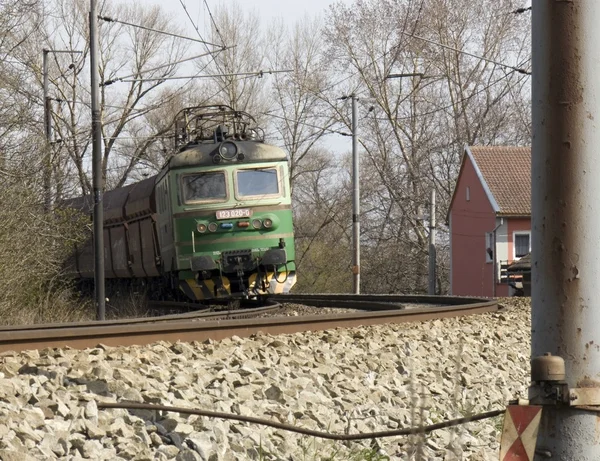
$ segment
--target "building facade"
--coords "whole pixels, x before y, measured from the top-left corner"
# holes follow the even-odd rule
[[[507,278],[505,269],[508,265],[529,253],[531,249],[531,151],[529,147],[479,146],[467,146],[464,153],[459,174],[448,213],[448,220],[450,232],[450,282],[452,295],[493,297],[510,296],[515,292]]]

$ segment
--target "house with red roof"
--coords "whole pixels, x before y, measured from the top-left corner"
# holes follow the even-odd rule
[[[466,146],[448,213],[450,235],[450,282],[452,295],[493,297],[510,296],[514,293],[514,287],[509,284],[505,269],[509,264],[528,254],[531,250],[531,149],[527,147],[483,146]]]

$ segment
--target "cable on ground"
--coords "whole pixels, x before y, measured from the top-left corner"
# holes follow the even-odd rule
[[[184,414],[204,416],[214,418],[232,420],[251,423],[325,439],[345,441],[352,440],[359,440],[429,433],[436,430],[461,425],[470,422],[492,418],[505,413],[505,409],[495,410],[466,417],[449,420],[430,425],[392,430],[358,434],[335,434],[307,429],[291,425],[254,417],[212,411],[152,404],[122,401],[115,403],[97,403],[98,408],[103,409],[117,408],[122,409],[132,409],[158,411],[166,411]]]

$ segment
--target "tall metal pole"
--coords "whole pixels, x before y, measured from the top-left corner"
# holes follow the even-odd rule
[[[353,212],[352,216],[353,228],[353,265],[352,269],[353,275],[353,290],[355,294],[360,294],[360,180],[357,131],[357,97],[352,93],[352,147],[353,171],[352,175],[353,193]]]
[[[103,231],[103,206],[102,199],[103,187],[102,154],[101,121],[99,99],[99,81],[100,83],[98,64],[98,25],[96,0],[90,0],[90,45],[91,89],[92,140],[93,195],[94,199],[93,227],[94,243],[94,267],[95,297],[97,312],[97,320],[105,320],[104,246]]]
[[[48,53],[51,51],[47,49],[43,49],[43,67],[42,65],[43,79],[44,107],[44,122],[46,143],[44,152],[43,173],[44,208],[45,213],[51,212],[52,200],[51,184],[52,180],[51,161],[51,101],[49,95],[48,59]]]
[[[436,289],[436,240],[435,236],[436,228],[436,219],[435,215],[436,211],[436,190],[432,188],[430,201],[429,246],[429,257],[428,286],[428,295],[435,295]]]
[[[600,388],[600,225],[600,165],[598,147],[600,143],[600,61],[597,56],[600,45],[600,2],[596,0],[574,0],[570,1],[535,1],[532,10],[532,112],[533,120],[532,175],[532,353],[534,357],[549,352],[564,358],[567,382],[570,388],[589,388],[590,393]],[[582,411],[566,405],[545,405],[538,440],[537,461],[546,460],[549,454],[555,460],[587,460],[598,459],[600,448],[598,433],[598,413]]]

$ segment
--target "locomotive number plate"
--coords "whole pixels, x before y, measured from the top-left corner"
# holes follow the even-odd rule
[[[252,209],[231,209],[229,210],[220,210],[216,212],[216,219],[227,219],[244,218],[249,218],[252,214]]]

